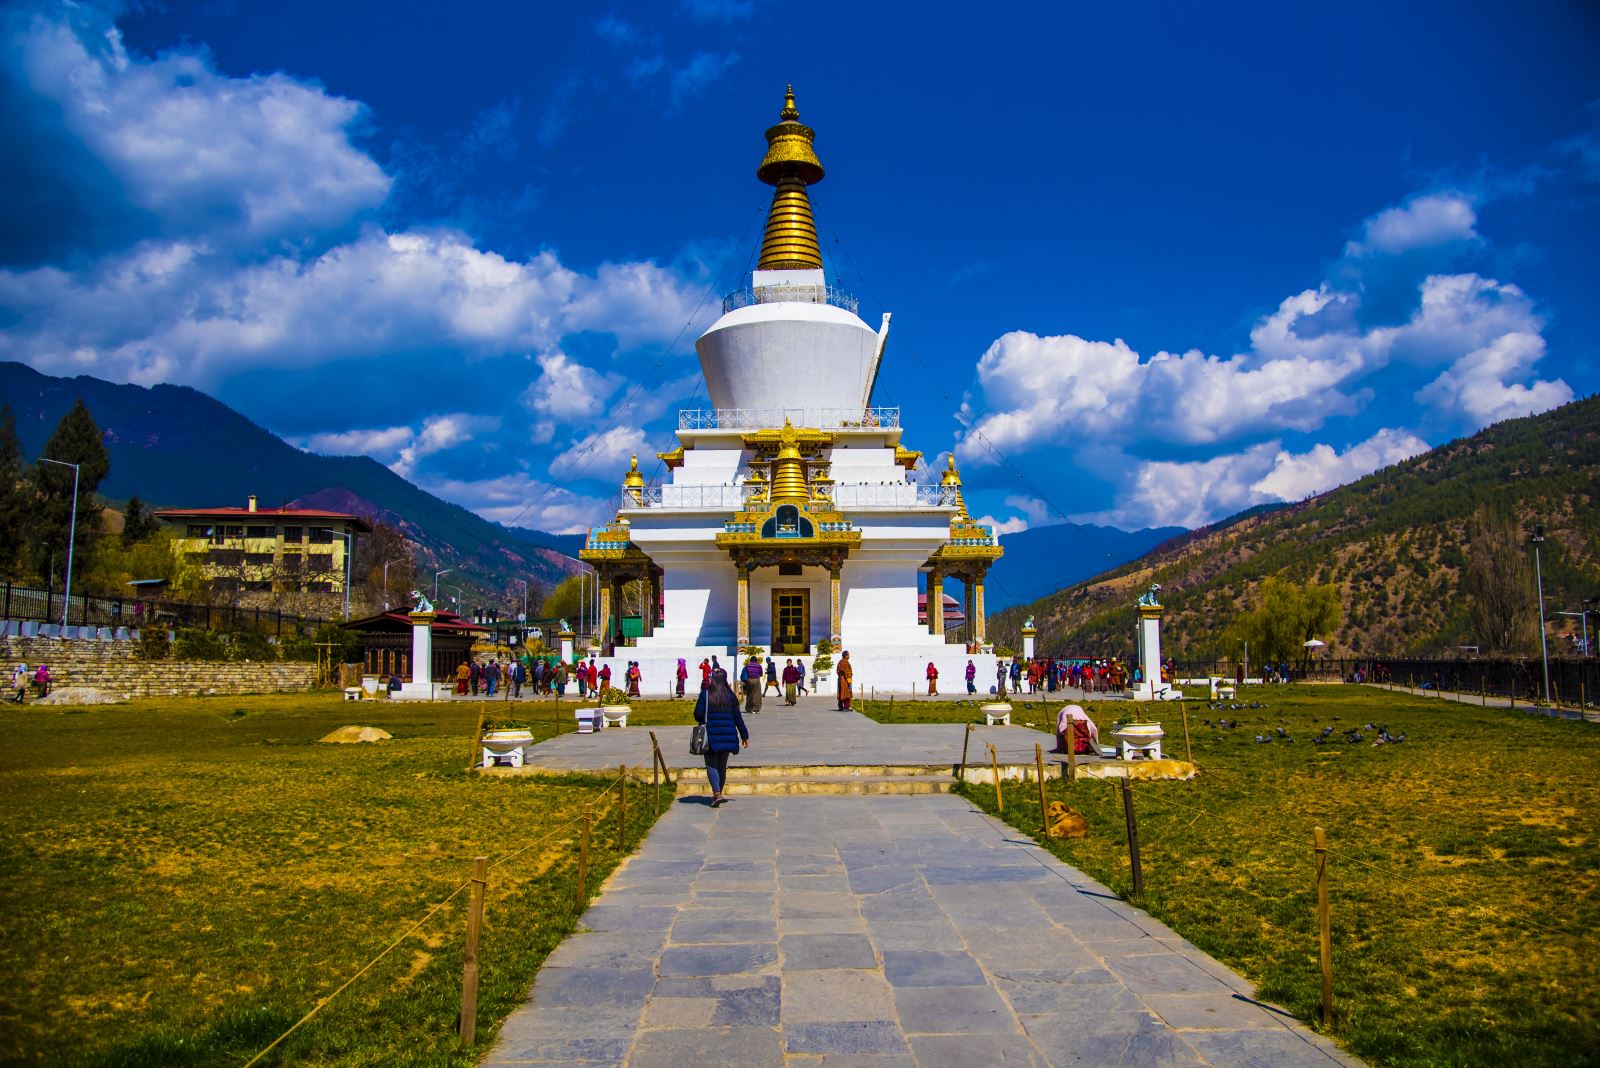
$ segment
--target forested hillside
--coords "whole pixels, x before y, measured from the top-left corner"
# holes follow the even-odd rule
[[[1439,651],[1462,645],[1487,645],[1483,621],[1475,619],[1467,578],[1476,553],[1477,574],[1526,585],[1526,611],[1535,612],[1531,553],[1525,539],[1537,523],[1545,527],[1542,560],[1547,612],[1578,609],[1582,600],[1600,594],[1600,397],[1590,397],[1540,415],[1501,423],[1299,504],[1247,513],[1173,539],[1138,560],[996,616],[990,629],[997,642],[1016,647],[1021,620],[1034,615],[1040,652],[1125,652],[1133,646],[1135,598],[1154,581],[1162,585],[1165,645],[1174,654],[1205,657],[1233,652],[1232,624],[1254,605],[1265,578],[1331,585],[1338,591],[1344,621],[1328,639],[1335,655],[1393,655]],[[1519,652],[1538,645],[1536,627],[1517,627]],[[1561,627],[1577,621],[1551,615]]]

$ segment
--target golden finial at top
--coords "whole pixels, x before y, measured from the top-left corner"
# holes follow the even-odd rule
[[[960,487],[961,483],[960,475],[956,468],[953,451],[948,455],[947,462],[947,467],[941,478],[941,485]]]
[[[628,489],[642,488],[644,484],[644,479],[638,468],[637,456],[635,453],[631,459],[630,469],[625,476],[624,485]]]
[[[769,148],[757,171],[758,180],[776,187],[757,270],[818,269],[822,267],[821,253],[806,187],[822,180],[825,172],[813,148],[814,130],[800,122],[791,84],[787,89],[779,123],[765,131]]]

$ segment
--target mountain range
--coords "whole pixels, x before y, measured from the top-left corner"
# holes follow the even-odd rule
[[[991,635],[1015,648],[1022,619],[1034,616],[1038,650],[1047,654],[1128,654],[1134,645],[1135,599],[1154,581],[1162,586],[1164,650],[1181,657],[1228,656],[1234,651],[1230,628],[1241,613],[1255,606],[1257,590],[1267,577],[1335,586],[1343,609],[1343,623],[1329,639],[1334,654],[1385,656],[1439,652],[1483,643],[1474,629],[1464,579],[1472,549],[1468,534],[1474,515],[1487,508],[1505,516],[1517,559],[1493,558],[1493,569],[1527,573],[1526,606],[1531,616],[1537,604],[1526,539],[1536,525],[1544,528],[1539,565],[1552,630],[1578,628],[1564,615],[1600,592],[1600,402],[1598,395],[1534,416],[1506,421],[1300,503],[1255,509],[1167,541],[1146,555],[1026,604],[1013,606],[991,620]],[[1527,652],[1538,652],[1537,630],[1530,625]]]
[[[119,502],[135,495],[155,507],[209,507],[242,504],[253,493],[264,507],[295,505],[350,513],[398,527],[419,549],[419,570],[460,567],[463,585],[480,590],[503,589],[511,579],[533,577],[548,588],[579,568],[575,558],[585,538],[500,525],[430,494],[368,456],[320,456],[295,447],[208,395],[189,387],[115,384],[87,376],[55,378],[15,362],[0,364],[0,395],[13,407],[25,456],[34,456],[72,403],[81,396],[103,431],[111,457],[111,472],[100,488],[102,496]],[[1004,535],[1005,556],[992,568],[987,586],[988,604],[996,610],[1033,599],[1134,558],[1186,530],[1174,526],[1126,532],[1112,527],[1063,523]]]
[[[512,579],[531,577],[548,588],[580,568],[574,557],[584,538],[499,525],[424,491],[368,456],[320,456],[296,448],[205,393],[188,387],[115,384],[87,376],[61,378],[44,375],[21,363],[0,362],[0,395],[13,409],[25,457],[36,456],[64,413],[81,397],[102,429],[111,458],[110,473],[100,487],[101,496],[119,501],[135,495],[155,507],[244,506],[247,495],[254,494],[265,507],[292,505],[332,509],[397,526],[418,548],[420,572],[447,566],[462,569],[461,585],[479,590],[503,590]]]

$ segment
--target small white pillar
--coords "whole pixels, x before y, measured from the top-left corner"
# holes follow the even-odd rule
[[[1035,654],[1035,640],[1037,632],[1035,628],[1026,626],[1021,629],[1022,655],[1025,660],[1033,661]]]
[[[571,631],[560,631],[558,637],[560,648],[560,654],[562,661],[569,663],[573,661],[575,654],[575,633]]]
[[[1141,668],[1142,680],[1133,691],[1134,700],[1176,700],[1183,696],[1181,691],[1173,689],[1161,680],[1162,660],[1160,638],[1160,622],[1163,610],[1160,604],[1139,603],[1138,607],[1138,661]]]
[[[403,684],[396,696],[407,699],[433,699],[435,695],[432,677],[432,638],[431,627],[436,615],[431,611],[413,611],[408,615],[413,626],[412,641],[412,677],[410,682]]]

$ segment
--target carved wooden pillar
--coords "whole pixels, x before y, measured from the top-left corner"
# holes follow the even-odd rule
[[[942,639],[944,632],[943,605],[943,575],[941,569],[936,566],[929,573],[927,588],[927,622],[930,633]]]
[[[599,590],[600,596],[599,618],[601,630],[600,642],[603,655],[611,655],[613,638],[612,583],[609,575],[603,575]]]
[[[973,584],[973,606],[975,634],[974,640],[981,645],[986,643],[986,624],[984,606],[984,576],[981,572]]]
[[[743,561],[737,561],[736,565],[737,571],[737,610],[738,616],[737,639],[741,649],[750,644],[749,570]]]
[[[837,644],[841,638],[841,594],[840,587],[842,566],[836,564],[829,567],[830,585],[830,641]]]

